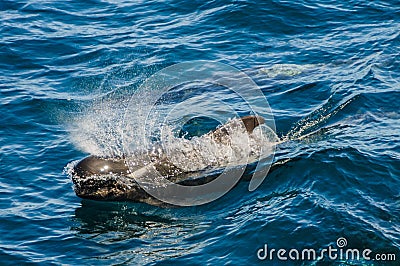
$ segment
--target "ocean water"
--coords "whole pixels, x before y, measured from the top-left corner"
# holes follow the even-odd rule
[[[230,264],[303,265],[400,265],[400,3],[396,1],[245,1],[24,1],[1,0],[0,5],[0,103],[1,113],[0,148],[0,264],[80,265],[151,265],[155,264],[210,265]],[[282,141],[277,147],[272,167],[262,185],[253,192],[248,192],[248,182],[243,181],[223,197],[206,205],[180,208],[163,208],[132,202],[100,202],[80,199],[74,193],[71,180],[64,170],[67,164],[91,154],[117,155],[122,153],[120,139],[121,121],[129,96],[151,75],[168,66],[194,60],[205,60],[230,65],[246,73],[254,80],[268,100],[275,119],[276,133]],[[313,248],[319,252],[328,247],[372,250],[371,255],[396,256],[396,261],[385,261],[323,257],[315,260],[281,260],[276,256],[261,261],[256,254],[267,244],[269,250]],[[222,89],[220,96],[233,106],[237,103]],[[213,106],[201,91],[197,90],[203,106]],[[180,101],[171,97],[169,102]],[[219,112],[217,104],[212,110]]]

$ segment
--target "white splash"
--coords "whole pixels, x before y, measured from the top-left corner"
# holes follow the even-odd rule
[[[81,151],[94,155],[109,157],[122,156],[123,153],[121,132],[122,124],[122,118],[125,110],[126,102],[119,100],[120,101],[110,100],[101,100],[89,106],[78,116],[74,117],[72,121],[68,126],[72,143]]]
[[[209,168],[219,168],[228,166],[245,165],[259,160],[272,154],[278,139],[274,132],[265,125],[261,125],[255,128],[252,133],[248,133],[244,127],[240,119],[231,119],[228,123],[222,126],[226,131],[220,134],[220,128],[205,135],[193,137],[191,140],[176,137],[172,130],[168,127],[164,130],[161,145],[161,149],[156,149],[157,157],[162,158],[168,158],[168,161],[184,171],[191,172],[199,171]]]

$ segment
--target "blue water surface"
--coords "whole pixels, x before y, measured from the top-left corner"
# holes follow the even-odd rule
[[[216,265],[223,264],[310,265],[400,265],[400,3],[395,0],[359,1],[254,1],[111,1],[41,1],[1,0],[0,5],[0,104],[1,112],[0,148],[0,265],[40,264],[45,265],[114,265],[121,264],[140,265],[151,264]],[[248,192],[248,183],[241,182],[225,196],[207,205],[183,208],[160,208],[144,204],[123,202],[97,202],[78,198],[73,191],[72,182],[63,169],[70,162],[89,155],[84,142],[77,142],[76,132],[84,131],[80,118],[87,118],[88,109],[102,108],[102,103],[112,92],[120,97],[139,87],[145,78],[165,67],[178,63],[199,59],[228,64],[246,72],[255,80],[268,100],[274,114],[278,136],[287,140],[278,146],[272,168],[262,185],[253,192]],[[344,237],[349,248],[370,249],[376,254],[395,254],[397,261],[386,262],[321,258],[315,261],[258,260],[257,252],[261,247],[292,249],[337,247],[336,239]],[[93,137],[105,135],[101,128],[93,129]]]

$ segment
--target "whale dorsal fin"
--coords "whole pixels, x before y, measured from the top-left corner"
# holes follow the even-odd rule
[[[248,115],[250,116],[247,116],[240,118],[244,124],[246,128],[247,132],[251,134],[256,127],[260,125],[265,123],[265,119],[260,116],[252,115]]]
[[[224,142],[225,136],[229,135],[228,131],[229,127],[237,127],[243,125],[242,122],[245,127],[246,130],[250,135],[256,127],[260,125],[265,123],[265,119],[260,116],[253,115],[249,115],[238,119],[234,119],[207,134],[210,136],[214,139],[219,142]],[[242,124],[237,120],[241,120]]]

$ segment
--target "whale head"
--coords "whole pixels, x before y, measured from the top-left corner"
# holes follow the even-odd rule
[[[106,158],[95,156],[89,156],[80,161],[74,168],[75,174],[82,177],[88,177],[94,175],[119,174],[125,175],[129,173],[129,169],[126,165],[123,158]]]

